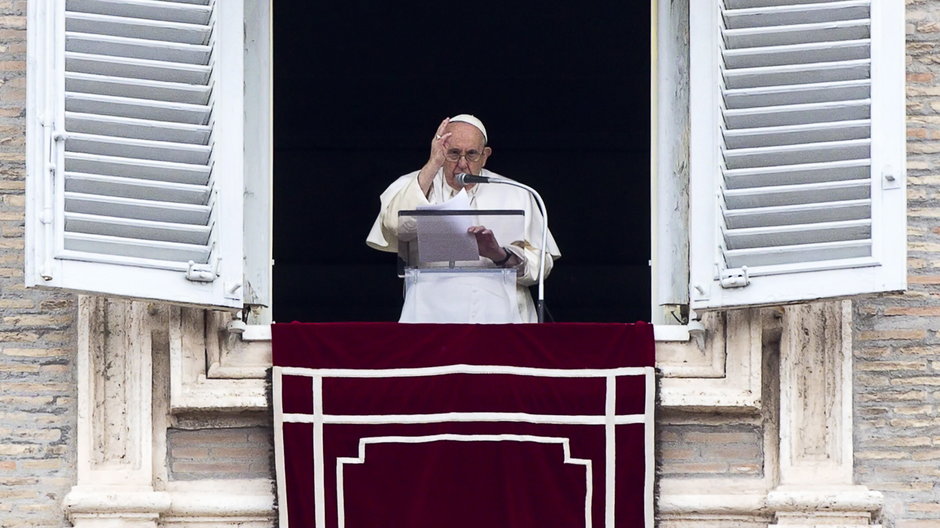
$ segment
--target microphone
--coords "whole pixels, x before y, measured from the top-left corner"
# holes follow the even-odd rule
[[[547,210],[540,194],[531,187],[512,180],[500,177],[489,177],[462,173],[455,175],[455,181],[461,186],[478,183],[493,183],[504,184],[524,189],[528,192],[535,198],[542,213],[542,232],[539,263],[538,286],[538,298],[536,302],[537,315],[539,323],[543,323],[545,315],[544,277],[545,273],[545,262],[548,228],[548,217]]]
[[[484,183],[501,183],[503,179],[495,177],[488,177],[464,173],[460,173],[455,176],[456,182],[461,186],[465,186],[469,184]]]

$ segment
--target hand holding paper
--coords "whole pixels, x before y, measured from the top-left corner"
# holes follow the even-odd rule
[[[440,216],[417,216],[418,245],[421,249],[420,260],[424,262],[442,261],[446,262],[478,260],[480,253],[476,236],[468,231],[472,228],[471,215],[444,215]],[[470,209],[470,200],[465,190],[461,190],[454,198],[440,204],[419,207],[423,210],[437,210],[442,211],[465,210]]]

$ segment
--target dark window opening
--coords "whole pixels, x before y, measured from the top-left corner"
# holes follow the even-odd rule
[[[442,117],[466,112],[478,115],[486,124],[494,152],[486,167],[537,188],[549,208],[552,231],[563,254],[546,283],[546,303],[556,321],[632,321],[650,318],[650,124],[649,3],[612,1],[582,3],[478,2],[468,6],[402,2],[359,2],[281,2],[274,11],[275,120],[273,317],[278,321],[392,321],[398,318],[403,287],[395,272],[395,255],[370,249],[363,242],[378,211],[378,195],[398,176],[420,168],[427,159],[430,139]]]

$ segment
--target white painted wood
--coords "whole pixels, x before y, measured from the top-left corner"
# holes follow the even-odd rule
[[[725,15],[725,22],[729,28],[776,26],[806,23],[808,19],[818,22],[833,22],[867,17],[870,0],[844,0],[840,1],[822,2],[796,5],[749,6],[741,3],[738,10]]]
[[[853,60],[867,58],[871,39],[859,39],[844,41],[803,43],[778,46],[765,46],[758,48],[735,49],[725,50],[723,54],[726,64],[731,67],[738,68],[748,68],[816,62],[827,62]]]
[[[204,144],[209,140],[211,132],[211,126],[196,124],[183,124],[125,117],[66,112],[66,127],[79,133],[101,136],[114,135],[126,138],[149,140],[164,140],[176,143],[189,144]]]
[[[196,24],[180,23],[133,18],[77,12],[70,12],[65,19],[65,27],[68,31],[80,33],[101,33],[107,35],[158,41],[166,41],[199,45],[203,45],[207,43],[212,32],[206,24]]]
[[[746,247],[758,244],[765,246],[784,246],[810,243],[817,241],[829,242],[843,240],[849,240],[870,235],[870,220],[864,219],[851,221],[810,224],[801,224],[778,227],[762,227],[732,230],[727,231],[727,245],[730,250],[739,247]]]
[[[245,292],[243,276],[243,183],[244,15],[242,2],[181,3],[151,0],[69,0],[35,10],[30,22],[40,46],[32,46],[29,77],[44,80],[44,86],[30,93],[32,150],[27,187],[30,202],[27,285],[240,309]],[[204,266],[199,274],[187,274],[191,263]]]
[[[689,115],[688,0],[651,0],[651,12],[655,13],[654,43],[655,59],[652,95],[656,105],[652,110],[655,136],[651,141],[654,147],[652,155],[653,223],[652,243],[653,315],[652,321],[658,325],[676,322],[665,312],[664,307],[688,304],[688,206],[689,170],[688,161],[689,139]]]
[[[65,218],[66,226],[71,231],[77,233],[87,232],[92,233],[100,233],[125,238],[132,238],[162,241],[178,241],[184,243],[198,245],[205,244],[209,236],[209,231],[207,227],[199,226],[191,226],[161,222],[138,220],[73,213],[66,213]]]
[[[208,165],[212,152],[212,147],[205,145],[192,145],[184,143],[175,143],[167,141],[158,141],[95,135],[79,133],[70,133],[66,141],[66,148],[74,152],[110,156],[121,155],[141,159],[189,164]]]
[[[154,201],[103,195],[94,195],[68,191],[64,193],[67,211],[94,215],[122,217],[127,218],[204,226],[208,221],[212,213],[211,207],[207,205]]]
[[[725,33],[726,41],[730,47],[751,47],[809,43],[814,42],[829,42],[839,40],[854,40],[863,39],[869,36],[870,21],[864,19],[830,22],[810,22],[799,24],[765,27],[734,29],[728,29]],[[731,7],[735,4],[729,3],[727,7]]]
[[[71,9],[78,12],[94,13],[131,18],[138,18],[197,24],[205,24],[209,21],[212,11],[205,1],[200,3],[204,5],[186,4],[156,0],[70,0]]]
[[[773,106],[783,106],[792,104],[815,103],[836,99],[864,99],[870,97],[870,87],[871,83],[869,79],[857,79],[857,80],[804,84],[795,84],[782,87],[769,86],[740,89],[726,89],[724,98],[727,109],[732,109],[748,107]]]
[[[151,41],[122,37],[70,32],[66,32],[66,41],[68,48],[76,52],[94,55],[110,55],[133,58],[186,63],[197,65],[208,63],[211,53],[211,47],[204,45],[198,45],[182,43],[162,42],[158,48]]]
[[[854,179],[787,185],[769,186],[758,189],[744,187],[739,189],[728,188],[724,194],[725,200],[728,205],[736,208],[767,207],[778,205],[793,205],[807,202],[813,196],[826,196],[826,201],[841,201],[861,199],[866,199],[870,182],[866,179]]]
[[[66,107],[69,112],[86,113],[156,121],[163,121],[196,125],[206,125],[212,110],[208,105],[157,101],[114,96],[105,94],[95,94],[78,93],[65,95]]]
[[[112,95],[134,99],[145,99],[153,101],[167,101],[203,105],[207,103],[211,91],[210,87],[173,82],[167,82],[139,79],[131,80],[103,75],[70,72],[66,74],[66,88],[69,92],[78,93],[107,93]]]
[[[273,219],[273,34],[272,2],[245,2],[245,37],[246,41],[245,70],[252,73],[245,77],[245,155],[244,232],[245,248],[252,248],[245,253],[245,304],[262,307],[252,311],[249,321],[254,324],[271,323],[271,298],[273,255],[272,243]]]
[[[70,153],[65,158],[68,166],[76,172],[128,177],[161,181],[187,183],[198,185],[205,185],[209,182],[210,169],[205,166],[195,166],[186,164],[145,160],[138,160],[117,156],[104,156],[74,153]]]
[[[754,128],[745,128],[725,132],[725,144],[732,148],[753,148],[827,142],[842,140],[861,139],[867,138],[870,134],[870,121],[866,119],[848,121],[824,122]]]
[[[206,204],[209,199],[210,191],[204,186],[171,182],[165,182],[141,179],[101,175],[66,172],[66,191],[87,194],[95,192],[106,195],[119,197],[191,204]]]
[[[836,2],[776,4],[714,1],[691,4],[692,128],[690,211],[690,291],[693,310],[792,302],[905,288],[904,97],[904,7],[902,3],[846,0]],[[751,283],[742,287],[722,287],[719,280],[724,270],[746,268]],[[889,176],[893,185],[882,185]]]
[[[204,84],[208,82],[212,73],[212,67],[208,65],[192,65],[187,63],[119,57],[112,55],[97,55],[68,51],[64,54],[67,70],[80,73],[93,74],[129,78],[140,78],[146,80],[168,82],[179,82],[193,84]]]

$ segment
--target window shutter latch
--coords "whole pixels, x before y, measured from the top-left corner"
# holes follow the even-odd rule
[[[900,179],[897,173],[891,165],[885,165],[882,171],[882,189],[898,189],[901,185]]]
[[[720,285],[724,288],[736,288],[745,287],[750,284],[747,266],[741,267],[722,270],[719,279]]]
[[[218,276],[218,258],[214,264],[197,264],[191,260],[188,263],[188,267],[186,273],[186,279],[195,282],[213,282]]]

